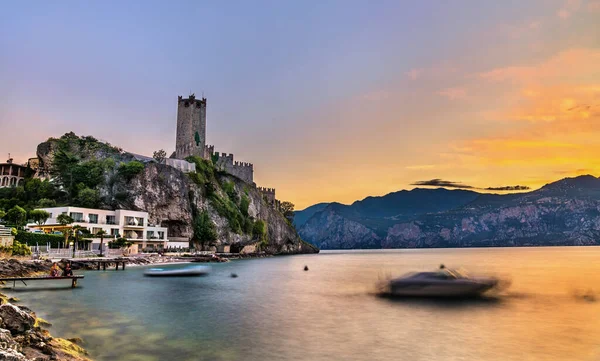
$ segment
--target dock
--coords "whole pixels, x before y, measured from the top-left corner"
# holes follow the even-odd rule
[[[75,275],[73,276],[59,276],[55,277],[49,276],[27,277],[12,277],[0,278],[0,281],[4,282],[8,282],[13,281],[13,289],[16,285],[17,280],[21,282],[27,287],[27,283],[24,281],[30,281],[59,280],[68,279],[72,280],[71,288],[76,287],[78,279],[82,279],[85,277],[82,275]]]
[[[77,263],[84,264],[95,263],[98,271],[101,267],[105,271],[108,264],[115,263],[115,270],[119,270],[119,265],[122,265],[122,270],[125,270],[126,263],[130,261],[123,259],[102,259],[93,258],[89,259],[69,259],[68,261],[72,263]]]

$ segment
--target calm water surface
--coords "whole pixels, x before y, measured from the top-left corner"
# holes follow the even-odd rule
[[[459,360],[600,360],[600,302],[587,301],[577,295],[591,290],[600,298],[600,247],[571,248],[461,249],[328,252],[319,254],[236,261],[213,266],[213,273],[205,278],[156,279],[143,277],[144,268],[130,268],[125,271],[87,271],[79,289],[70,290],[63,281],[60,289],[48,289],[46,284],[9,291],[53,324],[52,333],[62,337],[82,337],[95,360]],[[452,267],[462,266],[474,273],[491,273],[512,279],[512,286],[495,298],[475,301],[396,301],[375,296],[375,285],[378,279],[414,271],[435,269],[441,262]],[[229,278],[234,271],[240,278]],[[187,265],[173,265],[167,267],[178,268]],[[311,269],[303,272],[304,264]]]

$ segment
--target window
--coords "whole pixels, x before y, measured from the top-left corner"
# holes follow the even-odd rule
[[[95,228],[92,228],[92,234],[95,235],[103,229],[98,227],[93,227]]]
[[[98,222],[98,215],[96,214],[89,214],[89,223],[93,224],[97,224]]]
[[[75,222],[83,222],[83,213],[77,212],[72,212],[71,211],[70,216],[74,221]]]
[[[116,221],[115,216],[111,215],[107,215],[106,218],[106,224],[113,225],[117,224],[116,223]]]
[[[156,238],[154,234],[154,231],[147,231],[147,237],[145,238],[149,239],[153,239]]]
[[[119,230],[118,228],[112,228],[111,231],[111,236],[113,236],[120,237]]]
[[[164,239],[164,231],[158,231],[158,239]]]
[[[144,218],[142,217],[137,217],[136,220],[137,218],[137,222],[138,226],[144,226]]]

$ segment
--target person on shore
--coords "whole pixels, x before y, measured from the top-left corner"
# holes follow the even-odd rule
[[[68,262],[64,270],[63,275],[63,276],[68,277],[74,276],[73,275],[73,273],[70,262],[69,264]]]
[[[57,263],[55,262],[54,262],[50,270],[50,277],[58,277],[60,274],[60,270]]]

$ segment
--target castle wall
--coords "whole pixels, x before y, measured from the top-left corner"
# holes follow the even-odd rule
[[[233,175],[250,184],[253,184],[253,164],[250,163],[234,161],[234,157],[233,154],[221,153],[213,153],[218,156],[216,163],[216,167],[221,170]]]
[[[268,204],[275,205],[277,202],[275,194],[275,189],[271,188],[257,187],[257,188],[267,202]]]
[[[178,97],[177,122],[177,131],[175,157],[179,159],[183,159],[191,155],[205,157],[206,135],[206,98],[198,99],[192,94],[188,98]]]

